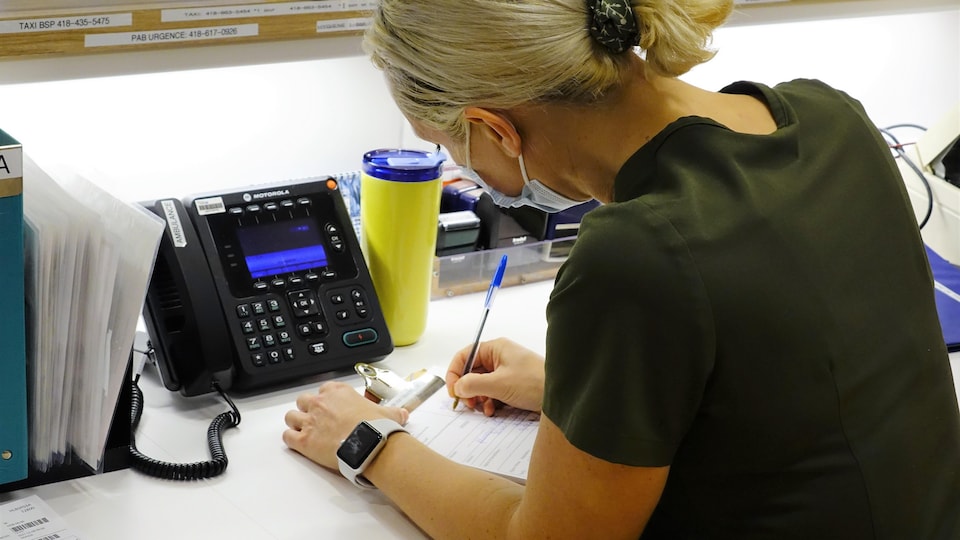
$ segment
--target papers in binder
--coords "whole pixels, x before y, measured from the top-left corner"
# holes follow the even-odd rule
[[[26,238],[26,290],[30,395],[30,455],[35,468],[41,472],[66,461],[71,452],[93,469],[99,471],[107,438],[133,342],[137,322],[163,226],[163,222],[136,206],[118,200],[72,170],[40,165],[24,155],[24,174],[29,186],[24,192],[24,212],[28,227]]]

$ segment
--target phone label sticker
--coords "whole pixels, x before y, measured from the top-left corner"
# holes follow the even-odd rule
[[[208,198],[195,200],[195,206],[199,215],[202,216],[224,213],[226,210],[222,197],[212,197]]]

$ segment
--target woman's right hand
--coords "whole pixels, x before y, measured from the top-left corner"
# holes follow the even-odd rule
[[[526,410],[537,412],[541,410],[544,387],[544,357],[505,338],[499,338],[494,340],[480,343],[471,373],[461,376],[472,346],[465,347],[455,354],[449,366],[446,376],[446,386],[451,397],[459,397],[469,407],[476,409],[482,408],[485,415],[492,416],[499,403]]]

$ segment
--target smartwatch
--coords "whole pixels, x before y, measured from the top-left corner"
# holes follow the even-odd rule
[[[346,478],[359,487],[369,489],[376,489],[372,483],[361,475],[374,459],[386,443],[389,435],[399,431],[407,432],[402,426],[393,420],[383,418],[378,419],[360,422],[350,435],[341,443],[337,453],[340,471]]]

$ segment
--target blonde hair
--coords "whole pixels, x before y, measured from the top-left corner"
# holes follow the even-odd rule
[[[554,101],[590,104],[621,84],[632,53],[614,54],[592,39],[588,30],[588,0],[381,0],[363,44],[374,64],[384,72],[397,106],[406,115],[461,140],[465,132],[464,108],[471,105],[506,110],[526,103]],[[708,47],[714,29],[723,23],[732,10],[733,0],[631,0],[640,30],[639,49],[644,52],[648,69],[665,76],[678,76],[715,55]]]

